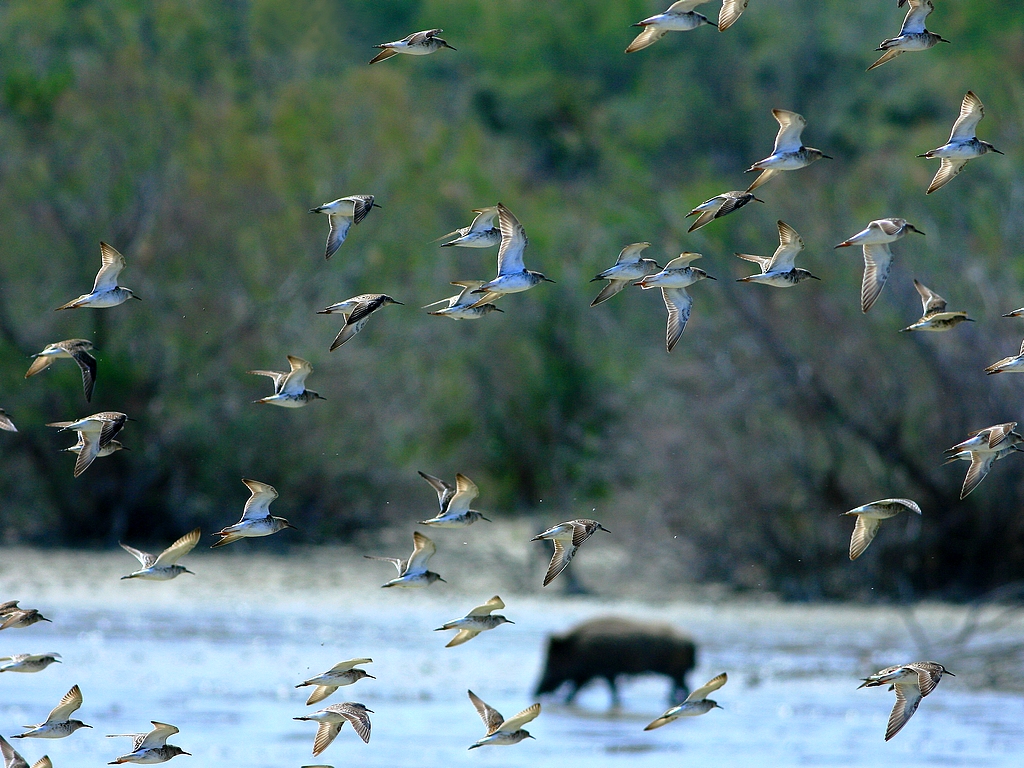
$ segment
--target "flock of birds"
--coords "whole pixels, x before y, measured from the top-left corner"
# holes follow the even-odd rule
[[[445,235],[441,247],[498,248],[496,276],[490,280],[455,280],[458,293],[423,308],[447,304],[429,314],[459,320],[475,320],[500,310],[493,301],[553,280],[523,265],[528,238],[522,225],[504,204],[477,209],[472,224]],[[590,306],[605,302],[632,284],[643,289],[660,288],[668,314],[666,349],[671,352],[685,328],[694,301],[686,289],[711,275],[690,265],[703,255],[687,251],[663,266],[642,255],[650,242],[624,246],[615,264],[592,279],[607,282]],[[693,208],[690,233],[757,200],[753,192],[784,171],[799,170],[828,155],[801,142],[806,120],[795,112],[775,108],[772,113],[780,126],[772,154],[750,166],[760,174],[747,189],[724,192]],[[834,247],[861,246],[864,260],[860,307],[866,314],[880,296],[894,259],[889,246],[908,233],[925,234],[903,218],[880,218]],[[918,157],[940,159],[940,168],[925,193],[929,195],[950,182],[971,159],[999,150],[975,135],[985,110],[978,96],[968,90],[947,143]],[[937,662],[915,662],[891,667],[865,678],[861,687],[890,686],[897,698],[884,736],[887,741],[898,732],[948,671]],[[979,430],[947,451],[948,461],[971,461],[960,498],[974,490],[998,459],[1023,450],[1024,439],[1010,422]],[[75,478],[85,472],[94,460],[125,448],[115,438],[130,419],[121,412],[101,412],[76,420],[46,425],[77,434],[77,443],[62,450],[76,453]],[[805,243],[793,227],[779,220],[779,246],[771,257],[736,253],[738,257],[758,265],[761,272],[739,280],[787,289],[816,276],[794,264]],[[268,511],[278,492],[267,483],[243,478],[251,494],[237,523],[218,530],[214,549],[244,538],[267,536],[295,526]],[[458,473],[455,485],[421,472],[438,495],[439,512],[420,524],[436,528],[460,528],[488,518],[469,507],[480,491],[468,477]],[[92,290],[56,309],[112,308],[139,296],[117,283],[126,261],[114,247],[101,242],[101,265]],[[909,8],[899,36],[881,42],[882,55],[869,71],[907,52],[926,50],[945,40],[925,28],[925,19],[934,11],[932,0],[897,0]],[[348,721],[363,742],[370,742],[370,710],[358,702],[343,702],[294,719],[319,723],[312,754],[321,755]],[[647,49],[671,31],[686,31],[714,23],[693,10],[709,0],[679,0],[662,13],[638,22],[642,30],[625,53]],[[253,370],[248,373],[271,378],[274,392],[254,402],[298,409],[322,397],[304,386],[313,366],[300,357],[288,356],[290,371]],[[141,565],[122,579],[168,580],[190,571],[178,562],[198,544],[202,532],[195,528],[156,556],[121,544]],[[554,525],[532,539],[553,542],[554,550],[543,584],[547,585],[567,567],[583,543],[604,527],[595,520],[579,519]],[[349,195],[309,210],[328,216],[330,227],[324,257],[329,260],[376,204],[372,195]],[[486,727],[486,735],[469,748],[515,744],[532,736],[522,727],[541,714],[538,702],[507,719],[469,690],[468,695]],[[98,369],[91,341],[71,339],[47,345],[35,358],[24,377],[36,376],[59,359],[73,359],[81,370],[86,401],[91,402]],[[913,500],[895,498],[873,502],[843,513],[856,518],[849,559],[860,557],[874,538],[882,521],[905,511],[922,514]],[[437,548],[431,539],[417,531],[409,558],[367,557],[392,563],[399,572],[384,588],[422,588],[444,579],[427,567]],[[361,294],[318,311],[342,316],[343,326],[330,348],[332,352],[358,334],[375,311],[398,302],[386,294]],[[148,733],[119,734],[133,738],[133,750],[109,763],[161,763],[188,752],[166,742],[179,729],[154,720]],[[506,606],[497,595],[464,616],[441,625],[436,631],[457,631],[446,647],[458,646],[511,620],[493,612]],[[72,717],[84,701],[76,684],[43,721],[12,738],[63,738],[88,725]],[[319,703],[340,688],[372,676],[359,667],[373,660],[356,657],[295,686],[313,688],[306,705]],[[970,319],[964,311],[947,311],[943,297],[915,280],[924,315],[902,331],[947,331]],[[681,717],[702,715],[719,706],[707,696],[727,683],[723,672],[645,727],[650,731]],[[380,46],[370,65],[401,54],[426,55],[451,47],[434,28]],[[0,672],[36,673],[61,660],[58,653],[16,655],[0,658]],[[0,630],[25,628],[50,619],[13,601],[0,605]],[[745,11],[749,0],[724,0],[716,27],[726,31]],[[986,372],[1024,372],[1024,344],[1020,354],[996,362]],[[5,768],[28,768],[28,763],[0,736]],[[0,430],[18,431],[10,417],[0,408]],[[32,768],[52,768],[45,755]],[[1024,317],[1024,307],[1004,316]]]

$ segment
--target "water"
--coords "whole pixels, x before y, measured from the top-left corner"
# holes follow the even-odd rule
[[[483,574],[416,592],[380,591],[389,570],[341,550],[322,550],[288,558],[266,557],[249,543],[234,556],[190,555],[188,565],[200,574],[167,583],[117,581],[135,562],[124,554],[40,553],[0,548],[0,601],[17,598],[55,621],[0,634],[0,653],[58,651],[65,661],[35,675],[0,675],[0,733],[9,737],[23,724],[39,722],[73,684],[80,684],[86,701],[77,716],[94,727],[62,740],[22,740],[14,744],[30,762],[47,752],[57,768],[103,764],[129,751],[129,739],[103,739],[104,734],[147,730],[150,719],[173,723],[182,731],[170,741],[194,754],[175,759],[175,766],[277,768],[315,763],[374,766],[564,766],[568,761],[612,767],[691,764],[779,768],[785,766],[1018,766],[1024,753],[1024,696],[981,688],[970,659],[937,658],[960,675],[946,678],[892,743],[882,742],[893,695],[881,689],[857,690],[858,678],[890,664],[921,657],[891,609],[847,606],[784,606],[769,601],[738,603],[582,599],[500,590],[501,573]],[[641,677],[624,685],[622,708],[609,712],[607,688],[595,682],[571,708],[545,698],[542,716],[528,726],[537,741],[466,751],[484,729],[465,693],[468,687],[508,716],[533,703],[546,635],[602,613],[668,620],[694,635],[699,645],[698,667],[689,678],[693,687],[726,670],[730,681],[714,696],[724,708],[647,733],[641,728],[666,709],[667,680]],[[319,707],[346,700],[361,701],[374,711],[372,742],[365,746],[348,726],[320,758],[310,756],[316,725],[291,720],[305,711],[306,690],[293,685],[345,658],[373,657],[366,669],[378,678],[341,689]],[[451,650],[443,647],[452,634],[431,631],[497,592],[509,606],[502,613],[515,621]],[[957,610],[940,606],[922,614],[923,627],[936,636],[958,619]],[[1019,623],[1004,630],[999,641],[1022,643],[1024,631]]]

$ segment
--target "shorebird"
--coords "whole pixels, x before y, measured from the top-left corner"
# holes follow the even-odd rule
[[[715,708],[721,708],[716,701],[706,698],[709,694],[721,688],[727,681],[727,673],[722,673],[713,678],[703,686],[691,692],[684,702],[667,710],[664,714],[647,725],[643,730],[648,731],[659,728],[681,717],[699,716],[705,714]]]
[[[499,245],[501,240],[500,229],[494,226],[494,222],[498,215],[497,206],[491,206],[480,209],[473,209],[473,213],[478,214],[469,226],[452,231],[436,240],[441,240],[457,234],[456,238],[448,242],[443,243],[440,247],[449,247],[454,246],[472,248],[484,248]]]
[[[914,284],[922,300],[923,310],[922,318],[899,332],[922,331],[932,331],[937,332],[950,330],[965,321],[974,322],[965,311],[946,311],[947,303],[945,299],[915,279]]]
[[[456,486],[454,487],[445,481],[422,472],[418,473],[434,488],[438,495],[440,511],[435,517],[419,522],[421,524],[439,528],[460,528],[465,527],[481,519],[490,522],[481,512],[470,509],[469,505],[479,494],[479,490],[475,483],[461,473],[456,474]]]
[[[317,399],[327,400],[315,392],[305,388],[305,380],[313,371],[312,365],[308,361],[288,354],[287,358],[290,366],[290,372],[282,372],[263,370],[255,370],[247,371],[248,374],[271,377],[274,384],[274,394],[254,401],[254,403],[262,403],[275,405],[288,408],[300,408]]]
[[[124,550],[139,560],[142,568],[120,578],[123,580],[136,578],[162,581],[172,579],[183,573],[195,574],[183,566],[177,564],[178,560],[188,554],[198,543],[202,534],[198,527],[181,537],[157,556],[135,549],[122,543],[120,545]]]
[[[443,29],[431,29],[412,34],[398,41],[380,44],[373,47],[384,49],[368,63],[373,64],[387,59],[397,54],[422,55],[431,54],[443,48],[458,50],[451,46],[443,39],[437,36]]]
[[[655,260],[641,257],[642,252],[652,244],[645,242],[641,242],[628,245],[621,250],[615,263],[612,267],[599,273],[590,282],[604,280],[608,281],[590,305],[592,307],[602,303],[620,292],[632,282],[662,270]]]
[[[19,601],[10,601],[0,604],[0,630],[25,628],[39,622],[52,622],[35,609],[23,609],[19,607]]]
[[[554,546],[554,551],[542,585],[547,585],[566,568],[582,544],[587,540],[598,530],[611,533],[596,521],[588,519],[577,519],[556,525],[533,537],[530,541],[551,540]]]
[[[780,244],[772,257],[763,257],[749,254],[735,253],[739,258],[758,264],[762,270],[761,274],[741,278],[737,281],[763,284],[782,288],[794,286],[807,279],[819,279],[808,271],[795,267],[795,258],[804,249],[804,241],[794,229],[780,219],[777,223]]]
[[[91,402],[95,381],[97,365],[95,358],[89,352],[94,348],[92,342],[82,339],[71,339],[47,345],[40,353],[32,356],[35,358],[25,375],[25,379],[35,375],[46,369],[58,359],[73,359],[78,365],[81,370],[84,391],[87,402]]]
[[[396,558],[373,556],[363,556],[368,559],[386,561],[395,565],[400,576],[386,583],[381,587],[418,588],[426,587],[437,581],[446,582],[437,573],[427,570],[427,564],[436,551],[436,547],[432,540],[417,531],[413,533],[414,543],[414,549],[408,560]]]
[[[12,738],[64,738],[81,728],[92,728],[77,719],[70,719],[71,714],[80,708],[83,700],[82,693],[78,685],[74,685],[51,712],[43,723],[22,727],[30,729],[24,733],[13,736]]]
[[[103,458],[121,450],[130,450],[119,441],[112,440],[100,449],[95,458]],[[59,449],[63,452],[70,452],[79,455],[85,446],[81,433],[76,432],[78,440],[75,444],[67,448]]]
[[[14,432],[18,431],[12,420],[6,413],[4,409],[0,408],[0,430]]]
[[[55,309],[55,311],[84,307],[105,308],[119,305],[133,298],[142,300],[130,290],[117,285],[117,278],[126,265],[124,256],[106,242],[100,243],[102,265],[95,279],[93,288],[91,293],[85,294]]]
[[[465,617],[449,621],[434,631],[459,630],[445,647],[449,648],[463,644],[474,638],[483,631],[491,630],[505,623],[515,623],[500,615],[492,615],[493,611],[503,609],[505,605],[497,594],[485,603],[472,609]]]
[[[959,116],[954,125],[948,142],[944,145],[917,156],[930,159],[941,158],[940,166],[925,194],[930,194],[943,186],[953,179],[970,160],[990,152],[1004,154],[989,143],[978,139],[976,135],[977,126],[984,116],[984,107],[980,99],[972,91],[968,91],[963,100]]]
[[[764,203],[762,199],[756,198],[750,191],[736,191],[724,192],[708,200],[693,209],[686,217],[695,216],[699,217],[691,225],[686,232],[690,233],[704,226],[713,220],[722,217],[739,209],[752,201]]]
[[[210,548],[221,547],[247,537],[261,537],[271,535],[287,528],[296,529],[286,519],[272,516],[269,511],[269,506],[278,496],[276,489],[268,484],[243,477],[242,481],[252,493],[245,505],[241,519],[238,523],[226,527],[214,534],[223,537]]]
[[[325,314],[341,313],[346,323],[330,347],[332,352],[362,330],[372,313],[390,304],[403,305],[386,294],[362,294],[332,305],[316,313]]]
[[[882,521],[893,517],[904,511],[910,511],[922,515],[921,509],[917,503],[909,499],[895,498],[871,502],[841,514],[856,516],[856,521],[851,540],[849,555],[851,561],[857,559],[867,548],[875,536]]]
[[[941,42],[950,43],[937,34],[930,33],[925,27],[925,20],[934,10],[932,0],[909,0],[910,6],[904,21],[899,35],[895,38],[884,40],[876,50],[884,52],[882,56],[867,69],[869,71],[895,58],[904,52],[926,50]]]
[[[969,451],[983,453],[991,453],[1013,445],[1019,445],[1024,442],[1024,437],[1013,430],[1018,422],[1008,422],[995,425],[969,433],[968,439],[957,444],[946,450],[945,454],[954,454],[964,451]]]
[[[487,745],[511,745],[516,744],[528,738],[535,738],[521,727],[533,720],[541,713],[541,705],[537,702],[507,720],[495,709],[491,707],[469,690],[468,694],[470,699],[484,723],[487,731],[486,736],[469,747],[470,750]]]
[[[703,257],[700,253],[686,252],[669,262],[660,272],[647,276],[634,284],[645,290],[660,286],[668,315],[666,338],[666,349],[670,353],[679,339],[691,314],[693,299],[684,288],[704,278],[715,279],[699,268],[689,267],[690,262]]]
[[[329,260],[337,251],[345,240],[351,227],[355,224],[359,224],[374,207],[382,208],[374,202],[374,195],[353,195],[329,202],[308,210],[312,214],[326,214],[329,218],[330,230],[325,251],[325,259]]]
[[[0,735],[0,752],[4,759],[4,768],[29,768],[29,764],[13,747],[13,746]],[[32,765],[31,768],[52,768],[52,763],[48,756],[44,756]]]
[[[1008,313],[1003,314],[1002,317],[1013,318],[1024,317],[1024,307],[1016,309]]]
[[[1022,342],[1020,354],[1013,356],[1008,356],[985,368],[985,372],[990,375],[1005,372],[1024,372],[1024,342]]]
[[[166,744],[168,738],[180,732],[175,726],[155,721],[151,721],[153,729],[147,733],[133,734],[111,734],[108,738],[128,737],[133,739],[133,747],[130,753],[119,757],[109,763],[111,765],[127,763],[148,764],[153,764],[165,762],[179,755],[191,755],[177,746]]]
[[[43,670],[53,663],[60,663],[60,653],[46,653],[44,654],[18,654],[10,656],[0,657],[0,673],[8,672],[29,673],[35,673]]]
[[[862,312],[868,312],[877,299],[888,278],[893,258],[889,244],[903,237],[908,232],[925,234],[902,218],[888,218],[871,221],[865,229],[835,246],[835,249],[857,245],[862,246],[865,267],[862,280],[861,297]]]
[[[635,27],[643,27],[643,31],[630,43],[625,52],[630,53],[644,49],[658,41],[669,31],[688,31],[704,25],[715,25],[709,19],[701,14],[694,12],[694,8],[709,1],[707,0],[680,0],[672,4],[665,12],[648,18],[633,25]]]
[[[357,665],[372,663],[372,658],[358,658],[338,663],[326,672],[304,681],[294,687],[316,686],[306,701],[306,705],[312,705],[329,697],[340,687],[350,685],[364,678],[377,679],[363,670],[358,668]]]
[[[112,441],[115,436],[120,432],[128,418],[123,412],[100,412],[76,421],[48,423],[46,426],[59,428],[59,431],[76,430],[80,445],[72,446],[72,452],[78,453],[74,472],[74,477],[80,476]]]
[[[896,701],[888,721],[885,737],[885,741],[889,740],[901,730],[917,709],[923,697],[931,693],[940,681],[943,675],[955,676],[941,664],[929,661],[924,661],[886,668],[866,678],[858,688],[888,685],[895,689]]]
[[[1013,453],[1024,451],[1018,444],[1011,444],[993,451],[978,452],[978,451],[963,450],[953,453],[944,464],[948,464],[958,460],[971,461],[962,489],[960,498],[962,499],[976,488],[987,475],[995,462]]]
[[[753,164],[746,172],[762,171],[746,191],[750,193],[767,182],[780,171],[788,171],[803,168],[821,158],[834,159],[817,149],[804,146],[801,139],[802,133],[806,125],[806,120],[801,114],[781,109],[773,109],[772,114],[780,126],[771,155]]]
[[[497,277],[474,290],[473,294],[486,294],[472,306],[479,306],[501,295],[525,291],[543,282],[554,282],[539,272],[525,269],[523,260],[523,256],[528,240],[524,229],[518,220],[502,203],[497,203],[497,208],[501,237],[501,241],[497,258]]]
[[[718,25],[719,31],[724,32],[733,25],[747,8],[749,0],[723,0],[723,4],[719,14]]]
[[[371,724],[368,715],[374,712],[360,703],[347,702],[328,706],[324,709],[311,714],[292,718],[301,721],[313,721],[319,724],[313,747],[313,755],[318,756],[330,745],[340,732],[345,722],[349,722],[358,735],[365,743],[369,743],[371,732]]]
[[[492,303],[480,304],[480,297],[474,294],[474,291],[484,285],[486,281],[474,280],[454,281],[450,284],[463,288],[459,294],[432,303],[421,307],[426,309],[448,301],[448,306],[439,310],[427,313],[436,316],[448,317],[455,320],[465,320],[478,319],[493,311],[504,312]],[[484,299],[485,301],[500,298],[500,294],[491,293]]]

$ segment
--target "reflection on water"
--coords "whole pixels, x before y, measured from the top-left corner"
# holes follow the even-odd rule
[[[585,761],[588,766],[660,766],[679,763],[731,766],[920,765],[1017,766],[1024,751],[1024,697],[975,689],[968,674],[946,679],[892,743],[881,740],[894,696],[881,689],[855,690],[860,676],[918,655],[891,609],[753,604],[645,603],[515,594],[501,587],[501,575],[482,576],[468,589],[444,585],[398,594],[377,589],[387,572],[349,554],[323,552],[287,559],[262,557],[252,547],[240,557],[192,557],[196,579],[161,583],[119,582],[133,561],[110,554],[52,553],[0,550],[0,600],[17,599],[42,611],[55,622],[0,634],[0,653],[57,651],[65,661],[35,675],[0,675],[0,733],[8,737],[24,723],[39,722],[73,684],[80,684],[86,701],[77,716],[95,727],[59,741],[23,740],[17,746],[30,762],[48,752],[57,768],[102,764],[127,751],[127,740],[106,740],[104,734],[147,730],[150,719],[171,722],[182,730],[172,741],[195,755],[175,759],[176,766],[278,768],[323,762],[339,766],[553,766]],[[466,695],[468,687],[508,716],[528,705],[541,667],[545,636],[592,615],[611,614],[667,619],[696,637],[700,653],[691,686],[727,670],[731,681],[714,696],[725,709],[646,733],[641,728],[666,708],[667,681],[651,676],[624,685],[622,707],[608,711],[608,691],[600,682],[586,689],[572,708],[545,699],[543,714],[528,727],[538,740],[467,752],[484,729]],[[342,689],[322,705],[352,699],[374,709],[372,741],[364,745],[347,726],[319,760],[310,759],[315,725],[291,720],[304,712],[306,691],[293,685],[347,657],[373,657],[366,669],[377,677]],[[502,612],[514,621],[451,650],[443,647],[450,634],[431,631],[498,591],[509,606]],[[949,619],[940,611],[930,621],[937,626]],[[957,671],[956,659],[938,659]]]

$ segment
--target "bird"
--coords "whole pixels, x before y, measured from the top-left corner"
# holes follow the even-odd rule
[[[757,198],[749,191],[734,190],[723,193],[712,198],[697,206],[684,217],[697,216],[695,220],[686,232],[691,233],[716,219],[729,214],[743,207],[752,201],[764,203],[761,199]]]
[[[479,306],[501,295],[525,291],[543,282],[555,282],[539,272],[524,269],[523,256],[528,240],[524,229],[518,220],[500,201],[497,206],[501,238],[497,259],[497,277],[473,290],[473,294],[485,294],[472,306]]]
[[[651,245],[648,241],[626,245],[620,252],[614,265],[595,276],[590,282],[604,280],[608,282],[591,303],[591,308],[611,298],[620,292],[632,282],[662,270],[661,266],[654,260],[641,257],[642,252]]]
[[[7,740],[0,736],[0,752],[4,759],[4,768],[29,768],[29,764],[13,747]],[[52,768],[52,763],[48,756],[44,756],[34,763],[30,768]]]
[[[1013,310],[1013,311],[1003,314],[1002,317],[1011,318],[1024,317],[1024,307]]]
[[[491,206],[472,210],[477,215],[468,227],[460,228],[448,233],[436,240],[441,240],[455,235],[459,235],[454,239],[444,243],[439,247],[451,247],[484,248],[499,245],[501,240],[500,228],[493,226],[498,214],[497,206]]]
[[[928,661],[921,661],[886,668],[864,679],[862,685],[857,688],[890,685],[895,690],[896,702],[888,721],[885,737],[885,741],[890,740],[903,728],[917,709],[923,697],[929,695],[941,680],[943,675],[955,676],[940,663]]]
[[[666,335],[666,349],[670,353],[678,341],[690,316],[693,302],[692,298],[685,288],[700,280],[707,278],[716,280],[703,270],[689,266],[690,262],[703,257],[699,253],[685,252],[670,262],[659,272],[645,277],[634,284],[645,290],[660,286],[668,315]]]
[[[370,61],[371,65],[389,58],[398,54],[423,55],[431,54],[443,48],[457,50],[437,35],[444,30],[442,29],[432,29],[414,33],[398,41],[385,43],[374,46],[383,50]]]
[[[38,622],[53,622],[41,614],[37,609],[23,609],[19,607],[19,601],[11,601],[0,604],[0,631],[7,629],[17,629],[26,628]]]
[[[271,377],[274,384],[274,394],[254,401],[254,403],[271,404],[288,408],[300,408],[315,400],[327,400],[315,392],[305,388],[305,380],[313,371],[312,365],[308,361],[288,354],[287,358],[290,366],[290,372],[282,372],[263,370],[255,370],[247,371],[248,374]]]
[[[420,308],[426,309],[448,301],[448,307],[427,313],[436,316],[448,317],[455,320],[467,320],[478,319],[492,312],[504,312],[492,303],[480,303],[480,297],[474,294],[475,290],[484,285],[486,281],[476,280],[468,280],[464,281],[453,281],[451,284],[462,288],[459,294],[426,305]],[[500,294],[492,293],[485,297],[484,301],[500,298]]]
[[[78,719],[70,719],[71,715],[81,707],[83,700],[82,693],[78,685],[74,685],[49,714],[44,722],[34,725],[22,727],[30,729],[24,733],[13,736],[12,738],[64,738],[81,728],[92,728]]]
[[[18,431],[12,419],[9,417],[4,409],[0,408],[0,430],[14,432]]]
[[[433,518],[419,522],[419,524],[440,528],[460,528],[468,526],[481,519],[492,522],[481,513],[471,509],[469,505],[479,494],[479,489],[472,480],[459,472],[456,476],[456,484],[454,488],[444,480],[419,472],[421,476],[437,490],[440,507],[439,513]]]
[[[316,314],[326,314],[341,313],[346,323],[330,347],[330,351],[334,351],[362,330],[372,313],[390,304],[403,305],[386,294],[362,294],[329,306]]]
[[[566,568],[582,544],[599,530],[611,533],[599,523],[590,519],[576,519],[556,525],[533,537],[530,541],[551,540],[554,546],[554,551],[542,585],[546,586]]]
[[[747,8],[749,0],[723,0],[723,4],[719,14],[718,25],[719,31],[724,32],[733,25]]]
[[[934,10],[933,0],[909,0],[910,6],[904,21],[899,35],[895,38],[883,40],[876,51],[884,51],[882,56],[866,70],[870,71],[895,58],[904,52],[926,50],[933,47],[940,42],[950,43],[939,35],[929,32],[925,27],[925,20]]]
[[[102,449],[108,446],[124,426],[128,418],[123,412],[100,412],[76,421],[48,423],[46,426],[58,428],[62,432],[73,428],[78,434],[80,445],[72,446],[72,452],[78,453],[73,477],[79,477],[93,462],[99,455]]]
[[[325,251],[325,260],[329,260],[337,251],[345,240],[351,227],[355,224],[359,224],[374,207],[381,208],[381,206],[375,203],[373,195],[351,195],[324,204],[308,210],[312,214],[326,214],[329,219],[330,229]]]
[[[914,512],[921,516],[920,506],[912,500],[901,498],[892,498],[869,503],[841,514],[856,516],[856,521],[851,540],[849,555],[851,561],[857,559],[867,548],[877,533],[882,520],[892,518],[904,511]]]
[[[692,691],[682,703],[669,709],[662,715],[647,725],[643,730],[648,731],[659,728],[681,717],[687,717],[703,715],[715,708],[721,708],[716,701],[708,699],[708,695],[724,686],[728,679],[726,673],[721,673],[702,686]]]
[[[922,300],[923,310],[922,316],[918,321],[907,327],[900,330],[900,332],[923,331],[931,331],[938,332],[951,330],[962,322],[974,322],[965,311],[946,311],[947,303],[945,299],[915,279],[914,285]]]
[[[373,714],[373,710],[368,709],[364,704],[353,702],[346,702],[338,704],[331,705],[320,711],[292,719],[303,721],[313,721],[319,724],[313,747],[313,755],[318,756],[330,745],[340,732],[345,722],[349,722],[358,735],[365,743],[369,743],[371,732],[371,724],[368,715]]]
[[[117,278],[126,265],[123,255],[110,245],[104,242],[100,242],[101,258],[101,267],[96,276],[92,292],[81,296],[55,309],[57,311],[84,307],[103,308],[117,306],[131,299],[142,300],[129,289],[117,285]]]
[[[113,439],[99,450],[95,458],[103,458],[121,450],[130,450],[119,441]],[[79,455],[85,446],[81,433],[77,432],[78,440],[75,444],[67,448],[59,449],[63,452],[70,452]]]
[[[820,150],[802,145],[801,137],[807,121],[798,113],[780,109],[773,109],[772,114],[780,126],[771,155],[753,164],[746,172],[762,171],[745,192],[750,193],[767,182],[779,172],[800,169],[822,158],[833,159]]]
[[[131,734],[111,734],[108,738],[128,737],[133,739],[133,747],[131,752],[121,756],[107,764],[112,765],[127,763],[152,764],[165,762],[179,755],[191,755],[179,747],[172,745],[166,744],[166,740],[180,731],[175,726],[155,721],[150,721],[154,728],[147,733]]]
[[[771,258],[747,254],[735,253],[739,258],[756,263],[761,267],[763,273],[742,278],[737,281],[756,283],[782,288],[794,286],[807,279],[819,279],[808,271],[795,267],[795,258],[804,249],[804,241],[794,229],[780,219],[777,223],[780,244]]]
[[[97,365],[96,359],[89,353],[94,349],[93,343],[83,339],[69,339],[47,345],[40,353],[33,355],[34,360],[25,374],[26,379],[35,375],[46,369],[58,359],[73,359],[78,365],[81,370],[84,391],[87,402],[91,402],[95,382]]]
[[[381,588],[397,587],[402,588],[420,588],[428,586],[436,581],[446,582],[437,573],[427,570],[427,564],[436,551],[436,547],[433,541],[417,531],[413,533],[414,549],[408,560],[394,558],[363,555],[367,559],[387,561],[395,565],[400,576],[386,583]]]
[[[463,644],[474,638],[482,632],[493,629],[505,623],[514,623],[502,615],[492,615],[493,611],[505,608],[505,603],[496,595],[485,603],[474,608],[464,617],[447,622],[434,631],[458,630],[457,634],[451,639],[445,647],[449,648]]]
[[[294,687],[316,686],[306,701],[306,705],[311,705],[329,697],[340,687],[350,685],[364,678],[377,679],[364,670],[357,667],[357,665],[372,663],[372,658],[358,658],[338,663],[326,672],[304,681]]]
[[[953,453],[944,464],[948,464],[958,460],[966,460],[971,462],[962,489],[960,499],[964,498],[976,488],[987,475],[995,462],[1013,453],[1024,451],[1018,444],[1010,444],[992,451],[980,451],[963,450]]]
[[[946,455],[955,454],[964,451],[981,452],[994,452],[1012,445],[1019,445],[1024,442],[1024,436],[1014,431],[1018,422],[1006,422],[981,429],[969,433],[968,439],[953,446],[945,451]]]
[[[865,229],[835,246],[836,249],[858,245],[862,246],[865,267],[863,275],[861,293],[861,307],[863,313],[867,313],[876,301],[888,278],[893,258],[889,244],[901,238],[909,232],[925,234],[903,218],[888,218],[871,221]]]
[[[969,160],[979,157],[989,152],[1005,154],[989,143],[978,139],[976,135],[977,126],[985,114],[983,104],[973,91],[968,91],[963,99],[959,116],[953,126],[949,141],[944,145],[916,157],[931,159],[937,158],[941,160],[940,167],[925,193],[930,194],[947,184],[962,170]]]
[[[123,580],[137,578],[148,580],[164,581],[172,579],[183,573],[195,574],[183,566],[177,564],[178,560],[188,554],[198,543],[201,536],[200,528],[195,528],[174,542],[157,556],[135,549],[122,543],[119,544],[124,550],[139,560],[142,568],[120,578]]]
[[[470,699],[484,723],[486,728],[486,736],[469,747],[470,750],[487,745],[511,745],[516,744],[528,738],[535,738],[527,731],[521,727],[536,718],[541,712],[541,703],[535,703],[507,720],[496,710],[491,707],[469,690],[468,694]]]
[[[1024,372],[1024,342],[1022,342],[1020,354],[1013,356],[1008,356],[988,366],[984,370],[989,375],[1005,372]]]
[[[45,669],[52,663],[61,663],[59,653],[47,653],[43,654],[17,654],[10,656],[0,657],[0,673],[8,672],[27,673],[36,673]]]
[[[707,0],[680,0],[671,5],[666,11],[643,20],[633,25],[635,27],[642,27],[643,31],[633,40],[625,50],[627,54],[644,49],[657,42],[669,31],[688,31],[704,25],[715,25],[709,19],[701,14],[694,12],[694,8],[709,1]]]
[[[287,528],[296,529],[286,519],[272,516],[269,511],[269,506],[278,496],[276,489],[268,484],[243,477],[242,481],[252,493],[245,505],[241,519],[238,523],[226,527],[214,534],[223,537],[210,548],[221,547],[243,538],[269,536]]]

